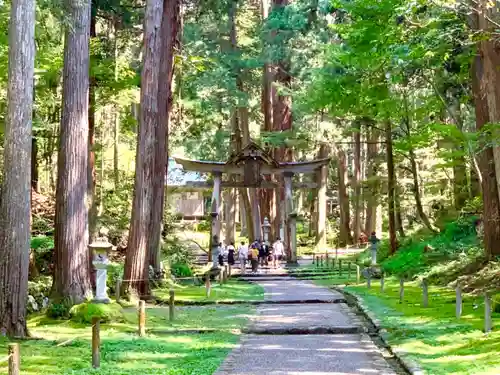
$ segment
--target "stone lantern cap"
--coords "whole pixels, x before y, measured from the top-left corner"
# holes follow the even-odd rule
[[[265,216],[264,221],[262,225],[263,228],[267,228],[271,227],[271,225],[268,218],[266,217]]]
[[[106,256],[112,248],[113,246],[107,239],[106,237],[100,237],[90,244],[89,247],[93,252],[94,257],[103,255]]]

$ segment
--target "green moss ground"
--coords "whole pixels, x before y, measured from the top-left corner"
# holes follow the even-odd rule
[[[178,301],[240,301],[260,301],[264,299],[264,291],[262,287],[251,283],[232,279],[222,286],[218,283],[212,283],[211,293],[210,297],[206,298],[206,291],[205,286],[184,285],[174,285],[175,295],[175,299]],[[169,296],[169,288],[154,289],[154,295],[163,300],[168,300]]]
[[[463,314],[460,320],[455,319],[455,291],[449,288],[429,287],[429,308],[422,307],[422,294],[420,286],[415,282],[405,284],[405,292],[404,303],[399,304],[399,282],[394,279],[387,279],[385,293],[381,294],[378,281],[372,282],[372,289],[368,290],[365,286],[348,286],[347,290],[355,293],[363,299],[367,308],[374,313],[388,331],[387,336],[389,342],[393,347],[406,352],[408,356],[418,363],[428,374],[437,375],[451,374],[462,375],[496,375],[500,373],[500,314],[493,313],[494,331],[486,336],[482,331],[484,307],[482,297],[464,297]],[[500,296],[496,296],[493,300],[500,300]]]
[[[67,321],[58,321],[50,320],[41,315],[32,317],[28,323],[32,335],[42,339],[21,341],[21,371],[23,375],[86,374],[121,375],[164,375],[208,375],[214,372],[237,342],[239,337],[235,330],[244,326],[248,318],[255,311],[252,306],[176,307],[176,320],[172,325],[168,321],[168,309],[148,305],[147,312],[147,336],[142,338],[135,334],[137,327],[137,312],[134,308],[125,309],[125,323],[101,324],[101,368],[95,371],[91,366],[91,326]],[[192,334],[167,333],[178,329],[216,329],[214,333]],[[7,339],[0,338],[0,357],[7,353]],[[0,374],[7,374],[6,362],[0,364]]]

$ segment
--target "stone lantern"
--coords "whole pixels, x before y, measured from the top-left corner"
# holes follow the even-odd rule
[[[264,238],[264,242],[267,243],[269,242],[269,237],[271,226],[271,225],[268,218],[266,217],[264,218],[264,222],[262,225],[263,234]]]
[[[96,294],[94,302],[101,303],[109,303],[110,300],[107,294],[107,288],[106,284],[107,278],[107,269],[109,262],[108,255],[113,246],[105,237],[101,237],[96,240],[89,245],[89,247],[92,251],[93,258],[92,263],[96,271]]]

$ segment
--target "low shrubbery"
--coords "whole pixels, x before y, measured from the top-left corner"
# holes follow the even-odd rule
[[[377,254],[377,259],[387,274],[410,278],[424,274],[435,282],[444,283],[452,280],[472,264],[480,264],[482,260],[482,253],[475,229],[476,217],[468,216],[447,224],[438,235],[423,229],[407,237],[400,240],[400,246],[395,255],[389,257],[389,240],[381,240]],[[368,249],[358,257],[358,264],[369,265],[372,252]]]

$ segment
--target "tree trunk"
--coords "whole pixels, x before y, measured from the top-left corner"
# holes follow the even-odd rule
[[[165,102],[159,103],[159,79],[162,44],[161,40],[163,7],[163,0],[148,0],[146,4],[144,39],[143,67],[141,75],[141,105],[136,157],[136,167],[132,215],[124,274],[124,290],[126,294],[132,294],[140,296],[146,296],[150,294],[148,273],[151,226],[153,212],[152,207],[154,203],[154,175],[156,170],[155,161],[156,144],[155,140],[159,106],[164,106]],[[162,165],[162,176],[164,176],[165,164]]]
[[[474,3],[474,7],[478,9],[476,26],[484,35],[488,36],[489,40],[483,40],[479,42],[479,51],[481,62],[477,64],[477,69],[481,69],[481,76],[479,82],[481,92],[484,93],[487,104],[486,108],[488,112],[488,122],[495,123],[500,122],[500,72],[498,68],[500,65],[500,52],[496,38],[497,27],[494,21],[499,19],[499,7],[498,2],[493,2],[489,0],[480,0]],[[493,151],[495,171],[497,183],[497,190],[500,195],[500,146],[494,146]],[[493,142],[497,145],[500,138],[500,132],[493,131]]]
[[[0,258],[0,334],[15,337],[24,337],[28,335],[26,320],[26,306],[28,294],[28,278],[30,247],[31,183],[31,172],[32,124],[35,47],[35,2],[31,0],[12,0],[9,27],[9,61],[8,66],[7,109],[4,138],[4,175],[0,205],[0,250],[2,254]]]
[[[153,182],[153,199],[151,223],[149,228],[150,232],[149,237],[150,241],[148,246],[149,260],[149,265],[158,271],[160,266],[161,235],[165,201],[165,177],[167,172],[168,158],[168,141],[169,117],[172,104],[172,83],[174,67],[174,51],[178,43],[178,35],[180,28],[180,0],[164,0],[163,7],[163,17],[161,27],[161,41],[162,45],[161,49],[159,78],[163,78],[158,82],[158,119],[155,131],[155,148]]]
[[[89,68],[89,37],[91,5],[89,0],[78,1],[74,0],[67,0],[68,24],[65,37],[62,102],[62,113],[58,159],[58,170],[56,194],[55,233],[55,253],[54,276],[52,290],[53,299],[70,305],[82,302],[92,294],[90,279],[90,266],[88,244],[89,227],[88,222],[88,179],[89,137],[88,110]]]
[[[39,170],[38,155],[38,143],[37,134],[33,134],[35,135],[32,137],[32,141],[31,164],[31,187],[35,192],[39,192],[39,175],[38,168]]]
[[[500,205],[495,167],[493,160],[493,150],[490,143],[487,139],[480,147],[479,163],[481,174],[483,202],[484,247],[485,255],[488,259],[500,254]],[[482,89],[487,82],[484,82],[489,78],[484,74],[483,61],[483,56],[480,48],[472,66],[472,90],[474,95],[476,119],[476,130],[480,132],[484,125],[490,122],[488,107],[488,102]]]
[[[120,176],[119,173],[119,145],[120,123],[120,107],[117,102],[114,106],[114,115],[113,138],[113,169],[114,189],[117,190],[119,185]],[[119,77],[118,70],[118,66],[119,50],[118,45],[119,31],[120,25],[117,18],[115,18],[114,23],[114,75],[115,83],[118,83]]]
[[[347,174],[347,163],[345,151],[339,146],[337,146],[338,175],[338,193],[340,213],[339,236],[339,244],[342,246],[352,243],[352,240],[350,228],[350,210],[349,197],[347,191],[347,186],[346,186],[348,177]]]
[[[98,234],[97,226],[98,210],[98,203],[96,197],[96,180],[95,157],[95,153],[94,149],[95,143],[95,120],[96,94],[97,84],[96,79],[93,75],[89,75],[89,95],[88,118],[88,150],[89,154],[88,171],[88,188],[89,212],[88,216],[89,226],[89,239],[91,242],[97,238]],[[90,34],[90,38],[97,38],[96,25],[96,19],[97,9],[95,4],[91,4]],[[92,253],[89,258],[90,264],[91,279],[93,286],[95,283],[95,272],[92,265]],[[95,56],[93,56],[93,51],[91,51],[91,65]],[[89,72],[93,72],[91,68]]]
[[[361,224],[361,207],[360,203],[361,197],[361,185],[360,180],[361,170],[360,166],[361,160],[361,121],[355,121],[355,129],[353,133],[354,147],[354,162],[353,179],[354,201],[354,220],[353,227],[354,237],[353,239],[356,244],[359,243],[360,238]]]
[[[369,131],[367,150],[367,188],[365,189],[367,197],[365,221],[365,233],[368,237],[373,231],[377,232],[378,223],[377,212],[379,205],[380,182],[377,174],[379,166],[378,156],[379,148],[378,142],[379,140],[379,134],[378,130],[372,127]]]
[[[395,210],[396,190],[396,186],[394,166],[394,161],[392,139],[392,130],[390,121],[386,119],[385,124],[385,135],[387,159],[388,181],[388,217],[389,227],[390,249],[391,254],[395,253],[397,249],[396,226]]]
[[[272,81],[272,72],[269,62],[265,61],[264,63],[262,75],[261,106],[261,110],[263,114],[263,131],[268,132],[273,131],[273,116],[272,93],[272,89],[271,85]],[[279,218],[277,218],[275,195],[274,189],[261,189],[260,196],[260,205],[263,217],[268,217],[271,225],[270,238],[274,239],[279,236]],[[261,0],[261,9],[262,21],[265,22],[269,15],[270,4],[268,0]],[[273,181],[273,175],[264,175],[264,179],[267,181]],[[269,150],[272,155],[273,152],[273,148],[271,146]]]
[[[413,188],[414,196],[418,214],[423,223],[427,228],[433,232],[437,232],[430,222],[429,218],[425,213],[422,205],[420,188],[418,178],[418,171],[415,154],[413,148],[410,147],[409,154],[410,163],[411,167],[413,182]]]
[[[328,173],[328,165],[324,165],[317,173],[317,177],[318,189],[317,199],[316,230],[316,246],[320,249],[324,249],[327,243],[326,232],[326,224],[327,216],[326,218],[327,204],[326,196]],[[318,154],[319,158],[327,158],[329,154],[329,150],[327,144],[321,144],[320,149]]]

